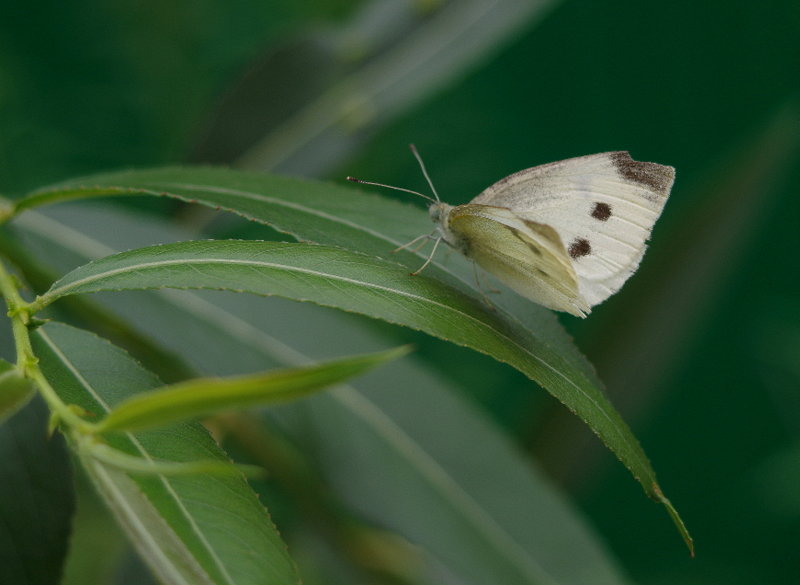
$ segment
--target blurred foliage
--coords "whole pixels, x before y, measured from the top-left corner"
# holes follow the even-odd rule
[[[52,0],[29,5],[6,3],[0,9],[0,125],[4,130],[0,148],[1,188],[5,191],[19,191],[59,179],[102,169],[135,166],[183,160],[202,127],[200,122],[227,85],[240,75],[262,50],[303,25],[344,17],[356,4],[339,0],[320,2],[295,2],[284,0],[254,3],[237,0],[228,3],[211,0],[167,2],[118,0],[114,2],[90,0],[70,4]]]
[[[639,274],[586,321],[562,318],[608,385],[608,391],[652,457],[661,480],[694,533],[699,556],[689,560],[663,515],[642,497],[622,466],[543,392],[529,393],[524,378],[484,357],[431,340],[417,339],[422,354],[452,377],[537,456],[587,513],[638,584],[790,583],[800,571],[795,548],[800,538],[799,441],[800,263],[797,259],[800,165],[800,4],[793,0],[733,4],[721,1],[660,3],[575,0],[555,4],[501,38],[449,78],[447,84],[412,96],[389,119],[373,116],[366,103],[356,125],[338,124],[332,137],[349,143],[347,157],[327,164],[335,181],[348,174],[414,189],[426,187],[406,144],[416,142],[445,201],[465,203],[490,183],[516,170],[561,158],[624,148],[637,158],[676,166],[678,180]],[[395,5],[412,15],[388,46],[370,45],[325,59],[347,59],[342,76],[366,66],[405,43],[444,7],[435,2],[220,2],[86,2],[4,6],[0,13],[0,190],[11,194],[58,179],[109,168],[202,159],[221,131],[217,120],[243,115],[243,128],[258,111],[246,87],[277,88],[287,116],[334,88],[339,72],[292,56],[292,48],[345,31],[357,17],[363,30],[379,19],[366,18]],[[280,121],[261,111],[264,132]],[[455,12],[465,1],[442,3]],[[243,153],[246,143],[224,152]],[[317,152],[337,148],[317,143]]]

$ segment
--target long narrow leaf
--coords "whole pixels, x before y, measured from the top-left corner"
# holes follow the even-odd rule
[[[230,378],[202,378],[167,386],[133,396],[113,409],[96,427],[97,432],[141,430],[201,416],[225,409],[243,408],[277,403],[299,398],[325,387],[363,373],[385,362],[405,355],[409,350],[406,346],[397,349],[323,363],[306,367],[286,369]]]
[[[629,468],[648,494],[672,508],[659,490],[650,464],[630,430],[602,393],[588,380],[576,375],[557,355],[545,362],[539,354],[548,350],[520,328],[514,328],[478,302],[430,278],[409,276],[404,268],[382,260],[327,246],[247,241],[207,241],[176,243],[130,251],[103,258],[74,270],[58,281],[36,303],[40,307],[70,294],[129,289],[187,288],[243,291],[314,302],[404,325],[480,351],[512,365],[547,388],[590,426]]]

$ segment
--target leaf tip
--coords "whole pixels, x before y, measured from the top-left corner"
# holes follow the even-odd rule
[[[694,541],[685,524],[676,509],[671,502],[663,493],[658,485],[654,483],[652,487],[655,496],[657,500],[666,507],[667,511],[676,527],[679,533],[682,537],[689,551],[690,557],[695,558],[695,552]]]

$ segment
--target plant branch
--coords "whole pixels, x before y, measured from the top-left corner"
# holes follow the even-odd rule
[[[0,292],[5,300],[8,308],[8,315],[11,321],[16,353],[16,366],[22,376],[32,381],[39,390],[51,410],[58,420],[66,423],[71,427],[80,430],[88,430],[88,423],[76,414],[73,409],[62,401],[40,369],[31,345],[29,328],[33,311],[30,304],[23,299],[19,292],[19,284],[17,280],[6,268],[4,264],[0,261]]]

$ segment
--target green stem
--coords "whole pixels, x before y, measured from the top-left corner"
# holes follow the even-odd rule
[[[89,424],[80,417],[66,404],[62,401],[40,369],[31,344],[29,327],[31,316],[34,312],[29,304],[20,295],[16,280],[8,271],[2,262],[0,262],[0,291],[6,302],[11,323],[17,357],[17,367],[22,376],[32,381],[37,387],[50,408],[59,419],[75,429],[88,430]]]
[[[46,295],[40,295],[35,299],[31,302],[26,304],[26,308],[31,316],[38,313],[50,304],[49,298],[47,300]]]

